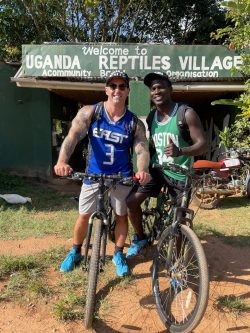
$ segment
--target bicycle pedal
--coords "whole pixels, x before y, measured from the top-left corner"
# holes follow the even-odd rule
[[[147,253],[147,248],[148,250],[149,245],[146,245],[142,248],[141,248],[138,254],[139,257],[141,257],[145,258]]]
[[[103,272],[104,270],[104,266],[101,262],[99,265],[99,272]]]
[[[83,264],[82,269],[84,272],[88,272],[89,270],[89,265],[84,265]]]

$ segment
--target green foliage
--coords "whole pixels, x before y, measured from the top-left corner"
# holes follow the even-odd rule
[[[225,18],[224,9],[219,6],[216,0],[206,0],[184,1],[180,0],[176,1],[169,1],[161,0],[157,1],[148,0],[140,2],[141,9],[137,12],[131,7],[131,11],[138,13],[138,19],[135,23],[134,27],[135,33],[138,37],[140,42],[155,42],[171,44],[210,44],[210,32],[225,26]]]
[[[231,49],[235,49],[236,52],[239,53],[242,59],[242,65],[240,69],[241,74],[245,77],[249,77],[250,73],[250,55],[249,51],[250,43],[249,45],[250,27],[250,0],[228,0],[220,3],[226,8],[226,17],[228,21],[228,25],[223,28],[217,29],[216,32],[211,34],[212,39],[217,40],[222,40],[224,45],[226,45]],[[242,111],[242,116],[250,119],[250,85],[248,80],[246,83],[246,91],[241,94],[239,98],[235,100],[235,105],[238,105]]]
[[[250,81],[249,79],[246,83],[246,91],[240,95],[239,99],[237,100],[240,104],[240,109],[241,107],[243,117],[250,118]],[[249,69],[250,67],[250,61],[249,63]]]
[[[230,130],[232,142],[232,146],[236,148],[245,148],[250,147],[250,122],[248,121],[246,121],[246,119],[239,116],[238,116],[236,121],[234,123]]]
[[[230,130],[229,127],[225,127],[224,130],[219,132],[220,143],[219,146],[220,148],[222,145],[227,149],[228,149],[232,147],[232,143]]]
[[[219,146],[223,145],[226,149],[233,148],[246,148],[250,147],[250,123],[240,116],[239,115],[233,125],[230,128],[226,126],[224,130],[219,132],[220,144]]]
[[[21,60],[21,44],[40,44],[44,42],[161,42],[176,44],[210,44],[210,32],[225,25],[224,10],[219,7],[216,0],[169,1],[161,0],[157,1],[147,0],[120,0],[110,1],[90,0],[86,1],[66,0],[0,0],[0,57],[4,60]]]

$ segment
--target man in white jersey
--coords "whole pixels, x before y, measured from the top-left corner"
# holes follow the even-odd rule
[[[87,135],[90,143],[86,171],[90,173],[115,174],[121,171],[124,176],[131,176],[133,171],[131,161],[128,153],[132,144],[137,157],[137,172],[135,176],[141,184],[146,184],[151,178],[148,171],[149,157],[148,144],[145,133],[145,127],[142,121],[138,119],[135,132],[132,139],[129,130],[131,120],[135,115],[126,108],[126,100],[129,94],[129,79],[126,73],[119,71],[115,71],[106,80],[105,92],[108,98],[101,107],[99,121],[92,118],[97,105],[89,105],[80,109],[73,121],[69,132],[62,145],[57,163],[54,168],[56,174],[60,176],[67,176],[72,172],[72,168],[68,163],[69,159],[75,148],[77,143]],[[81,247],[86,234],[89,217],[94,212],[98,188],[98,183],[83,182],[79,202],[79,215],[76,221],[74,229],[73,246],[61,265],[60,270],[66,272],[73,270],[76,264],[80,263],[81,257]],[[131,189],[129,186],[117,185],[115,189],[112,189],[112,199],[111,203],[116,214],[115,249],[113,261],[116,267],[116,272],[118,276],[123,276],[129,274],[128,266],[125,258],[123,254],[123,249],[128,230],[128,226],[126,198]]]
[[[190,107],[186,107],[185,116],[186,121],[190,134],[191,142],[187,142],[182,136],[176,120],[178,108],[183,107],[180,103],[177,103],[172,100],[172,85],[167,75],[156,73],[148,73],[144,79],[144,84],[149,88],[151,100],[155,106],[155,112],[149,130],[151,134],[150,140],[152,140],[154,147],[153,153],[151,155],[151,164],[156,163],[162,164],[169,163],[174,163],[190,170],[193,162],[193,156],[200,155],[206,151],[207,145],[203,129],[199,118],[195,111]],[[127,252],[126,258],[132,257],[137,255],[142,247],[146,245],[147,241],[143,234],[142,225],[142,216],[141,203],[149,196],[158,196],[163,185],[166,185],[170,194],[174,197],[178,196],[185,184],[185,176],[179,173],[175,173],[168,171],[162,171],[150,168],[152,179],[148,184],[135,187],[127,199],[129,218],[133,225],[136,232],[133,242]]]

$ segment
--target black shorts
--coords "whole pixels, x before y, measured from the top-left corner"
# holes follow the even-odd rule
[[[173,197],[177,197],[181,199],[183,191],[184,191],[185,183],[184,181],[179,181],[172,178],[163,173],[161,170],[150,168],[150,173],[152,177],[151,181],[145,185],[138,185],[133,188],[132,192],[144,193],[148,194],[148,196],[154,197],[158,197],[162,187],[166,187],[168,189],[168,193]],[[179,202],[178,198],[177,201]]]

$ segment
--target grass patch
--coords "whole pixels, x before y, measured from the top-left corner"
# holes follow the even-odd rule
[[[9,276],[18,272],[24,272],[35,269],[44,270],[46,267],[53,266],[59,267],[58,266],[65,254],[65,251],[63,247],[59,247],[57,248],[53,248],[47,251],[44,251],[36,255],[29,255],[17,257],[18,256],[14,256],[0,255],[0,279]]]
[[[47,267],[56,266],[58,267],[65,252],[63,248],[55,248],[48,251],[45,251],[35,256],[33,255],[17,257],[9,256],[0,256],[0,279],[6,279],[6,284],[0,294],[0,300],[5,301],[27,299],[39,297],[49,297],[56,292],[52,287],[48,286],[44,277],[44,272]]]
[[[60,287],[61,287],[67,292],[75,290],[81,288],[82,290],[84,286],[87,286],[87,273],[83,272],[81,267],[79,267],[74,270],[63,275],[60,283]]]
[[[72,293],[70,294],[69,294],[58,302],[58,303],[54,305],[53,312],[55,316],[57,319],[66,321],[67,320],[79,320],[83,319],[83,308],[85,305],[86,301],[86,297],[85,295],[81,296]]]
[[[44,280],[42,275],[43,271],[42,269],[32,269],[30,270],[20,271],[15,273],[11,275],[5,288],[0,294],[0,301],[21,300],[25,298],[32,299],[39,297],[48,297],[54,293],[53,289],[47,286]]]
[[[125,288],[135,284],[136,280],[136,277],[132,275],[127,275],[129,276],[126,276],[122,278],[117,281],[116,285],[120,287]]]
[[[31,197],[32,203],[25,206],[28,210],[36,209],[34,210],[49,210],[47,211],[62,209],[67,209],[72,207],[72,205],[77,206],[75,202],[72,199],[68,204],[66,199],[68,199],[72,196],[63,194],[50,188],[44,183],[39,182],[35,179],[16,176],[0,173],[1,193],[6,193],[19,194],[23,196]],[[20,205],[11,205],[11,206],[2,199],[0,201],[3,211],[9,207],[10,207],[14,210],[19,210]]]
[[[0,173],[0,177],[1,189],[3,191],[8,191],[19,190],[25,186],[25,182],[23,178],[21,177],[8,175],[4,173]]]
[[[26,271],[37,268],[44,268],[44,265],[40,262],[37,261],[36,257],[30,255],[28,256],[19,257],[5,256],[0,256],[0,278],[19,272]]]
[[[213,235],[220,238],[225,242],[233,246],[250,247],[250,227],[249,223],[250,217],[250,206],[249,199],[245,197],[229,197],[222,200],[219,205],[218,209],[208,210],[199,209],[194,219],[194,228],[197,234],[202,238],[208,235]],[[191,207],[195,210],[196,207]]]
[[[46,283],[46,269],[53,267],[57,269],[65,255],[64,247],[57,247],[32,256],[13,257],[9,256],[0,256],[0,279],[4,280],[5,287],[3,287],[0,296],[1,301],[31,300],[35,298],[38,302],[40,298],[55,302],[53,309],[54,316],[60,320],[82,320],[86,301],[87,275],[80,267],[66,274],[62,274],[59,280],[56,278],[52,288]],[[62,237],[71,237],[75,220],[78,214],[76,202],[71,199],[71,195],[63,195],[53,190],[47,188],[45,184],[41,184],[21,177],[10,176],[4,177],[0,175],[0,180],[3,184],[3,193],[15,193],[32,198],[32,203],[24,205],[9,205],[4,200],[0,200],[0,239],[17,239],[31,237],[43,237],[47,235],[56,235]],[[250,246],[249,201],[245,198],[227,198],[222,201],[219,208],[211,211],[199,210],[194,221],[194,226],[197,233],[202,237],[209,235],[214,235],[231,244],[246,246]],[[109,257],[107,260],[104,272],[99,275],[98,284],[98,295],[95,318],[105,318],[105,311],[111,311],[106,297],[115,289],[121,293],[136,282],[136,277],[130,276],[123,278],[116,278],[114,268]],[[217,306],[224,311],[231,311],[238,314],[248,309],[243,299],[223,298],[217,298]],[[132,240],[134,231],[130,225],[129,236]]]
[[[47,267],[51,266],[55,268],[58,268],[62,261],[65,255],[65,250],[63,246],[58,247],[52,248],[39,254],[38,255],[39,261],[40,261]]]
[[[228,295],[224,296],[221,296],[217,297],[216,302],[216,308],[220,311],[229,312],[235,315],[236,316],[238,316],[243,312],[247,311],[249,308],[246,302],[246,301],[239,297],[237,297],[234,295]]]
[[[0,206],[0,239],[6,240],[9,239],[19,239],[31,237],[43,237],[47,235],[55,235],[68,238],[71,237],[74,224],[78,213],[76,207],[72,204],[72,208],[67,210],[57,210],[53,211],[53,206],[51,206],[51,210],[43,211],[41,207],[37,210],[35,209],[31,209],[27,206],[14,207],[9,205],[4,210],[4,207]]]

